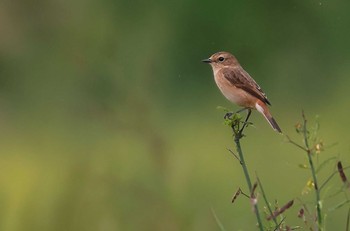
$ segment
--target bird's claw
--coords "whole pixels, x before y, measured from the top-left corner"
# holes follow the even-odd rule
[[[224,119],[231,119],[231,118],[234,113],[230,112],[228,112],[224,115]]]

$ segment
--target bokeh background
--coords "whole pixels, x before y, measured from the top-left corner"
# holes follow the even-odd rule
[[[1,0],[0,6],[0,229],[9,231],[54,230],[219,230],[213,211],[227,230],[254,230],[255,219],[247,199],[240,197],[232,206],[231,197],[238,187],[247,190],[240,165],[226,149],[234,148],[230,129],[223,125],[223,111],[215,109],[219,105],[236,110],[220,93],[213,80],[211,68],[199,61],[218,51],[225,50],[234,53],[242,65],[264,89],[272,103],[272,112],[284,132],[300,143],[302,138],[296,134],[294,125],[300,120],[303,108],[311,122],[319,114],[320,136],[327,150],[319,155],[320,160],[334,156],[342,160],[344,166],[348,166],[350,146],[348,133],[350,70],[350,2],[345,0],[290,1],[208,1],[188,0],[168,1],[78,0],[74,1],[32,0]],[[311,174],[297,166],[306,162],[305,155],[272,130],[262,117],[255,112],[251,119],[255,126],[248,129],[242,143],[249,169],[258,174],[271,201],[278,200],[280,204],[299,197],[308,202],[314,194],[305,197],[300,194]],[[327,210],[344,199],[344,195],[330,196],[342,186],[336,177],[331,183],[329,191],[323,195],[328,227],[336,230],[345,229],[348,205],[333,211]],[[303,225],[296,215],[301,205],[298,201],[286,214],[288,225]],[[322,177],[328,176],[335,168],[332,161]]]

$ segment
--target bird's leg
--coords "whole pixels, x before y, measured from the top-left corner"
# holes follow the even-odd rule
[[[249,118],[251,114],[251,109],[249,108],[243,108],[245,109],[249,110],[248,111],[247,117],[246,118],[241,129],[240,129],[239,133],[242,134],[243,130],[247,125],[249,123],[247,123]]]
[[[241,108],[241,109],[233,113],[234,112],[228,112],[224,115],[224,119],[230,119],[233,114],[238,114],[243,111],[246,110],[250,109],[249,110],[251,109],[247,108]]]

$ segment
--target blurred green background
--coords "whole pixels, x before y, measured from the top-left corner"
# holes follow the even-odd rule
[[[239,163],[228,153],[227,148],[234,148],[230,129],[223,125],[223,112],[215,108],[220,105],[234,110],[238,109],[221,95],[213,80],[211,68],[199,61],[222,49],[234,53],[242,65],[263,88],[272,103],[272,112],[284,132],[299,142],[302,138],[295,134],[294,126],[301,118],[303,108],[310,120],[320,114],[321,136],[327,148],[334,142],[339,144],[322,152],[321,160],[337,155],[347,167],[350,161],[348,127],[350,72],[350,2],[345,0],[322,1],[210,1],[180,0],[176,1],[104,0],[99,1],[1,0],[0,8],[0,230],[14,231],[29,230],[220,230],[213,216],[212,209],[227,230],[254,230],[255,221],[248,200],[241,196],[232,206],[231,197],[238,187],[247,188]],[[272,130],[260,114],[254,112],[251,120],[255,126],[246,130],[247,137],[242,142],[248,166],[253,175],[257,171],[271,201],[277,200],[282,204],[293,198],[299,197],[310,175],[309,171],[300,169],[298,165],[306,162],[305,155]],[[326,226],[336,230],[345,229],[347,208],[328,212]],[[288,225],[303,225],[297,216],[299,201],[286,213]],[[323,203],[326,209],[341,201],[343,197],[333,197]],[[340,188],[340,179],[334,179],[332,193]],[[325,177],[334,170],[334,164],[326,170]]]

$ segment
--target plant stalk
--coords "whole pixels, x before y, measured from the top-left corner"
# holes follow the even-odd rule
[[[244,173],[247,184],[249,189],[250,195],[252,194],[252,185],[248,170],[246,165],[243,153],[241,148],[240,141],[241,137],[242,139],[242,135],[240,131],[239,133],[235,133],[235,137],[234,140],[236,145],[236,149],[238,153],[240,160],[241,165]],[[254,205],[254,212],[256,216],[258,224],[260,231],[263,231],[263,227],[257,204],[255,202]]]
[[[317,214],[318,230],[322,230],[322,219],[321,206],[320,191],[318,187],[317,177],[311,154],[311,150],[309,146],[307,135],[307,121],[305,117],[304,113],[302,113],[303,119],[303,131],[304,141],[308,158],[309,163],[312,174],[314,185],[315,192],[316,196],[316,206]]]

